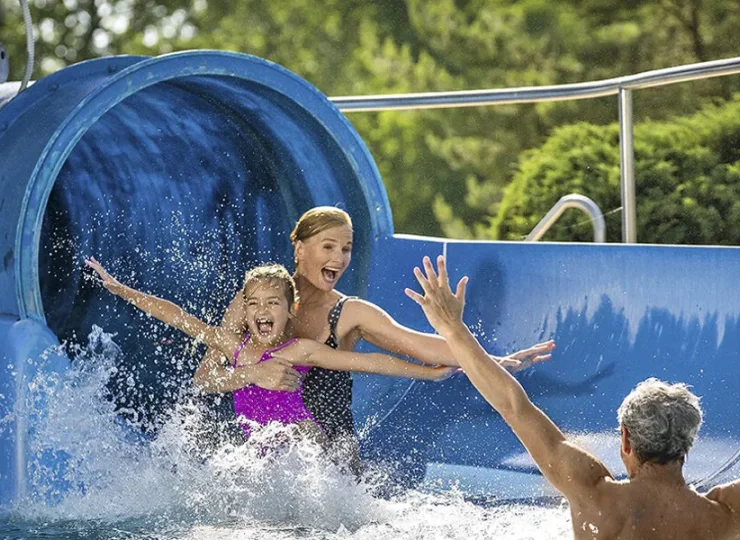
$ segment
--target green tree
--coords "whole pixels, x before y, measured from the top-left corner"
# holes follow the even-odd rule
[[[115,54],[159,53],[173,51],[173,41],[195,35],[196,29],[191,20],[207,6],[205,0],[29,0],[35,35],[35,63],[34,78],[37,79],[71,64],[88,59]],[[7,44],[11,61],[11,80],[21,80],[26,60],[25,29],[19,2],[15,0],[0,0],[5,17],[0,17],[0,39]],[[141,43],[153,44],[144,51],[136,46]]]
[[[648,121],[635,128],[635,158],[638,240],[645,243],[700,244],[740,244],[740,93],[727,104],[706,106],[692,116],[671,121]],[[525,153],[503,199],[500,212],[487,229],[478,228],[478,236],[483,238],[521,240],[562,195],[574,192],[589,196],[605,211],[620,208],[620,191],[618,125],[603,126],[581,123],[560,128],[539,148]],[[569,210],[546,236],[545,240],[566,241],[590,241],[592,237],[591,225],[583,214]],[[607,241],[621,242],[621,213],[607,215]]]
[[[510,11],[506,19],[508,27],[514,29],[508,54],[500,54],[490,62],[504,65],[509,77],[524,74],[523,63],[507,65],[505,58],[526,59],[538,74],[531,84],[557,84],[601,79],[689,63],[736,54],[740,6],[714,0],[677,0],[613,2],[597,1],[555,0],[546,4],[532,0],[507,4]],[[452,199],[439,195],[435,199],[435,214],[446,235],[467,238],[486,236],[492,221],[499,212],[503,189],[511,179],[518,156],[522,150],[538,146],[554,128],[580,121],[602,125],[612,123],[617,117],[616,98],[602,98],[597,100],[542,103],[532,109],[525,106],[514,109],[510,116],[520,121],[508,124],[492,112],[494,134],[470,133],[469,138],[486,138],[502,142],[495,169],[474,168],[472,174],[460,175],[456,182],[466,184],[467,196]],[[739,87],[737,78],[722,78],[638,92],[634,99],[636,120],[664,119],[677,114],[691,114],[705,100],[712,97],[729,98]],[[558,58],[561,62],[553,64],[527,58],[517,46],[517,39],[523,39],[529,48],[538,43],[535,56],[549,59]],[[514,82],[491,72],[495,79],[507,81],[503,86],[519,86]],[[501,86],[494,81],[482,81],[485,86]],[[506,9],[496,9],[497,15],[507,14]],[[523,21],[518,26],[511,21]]]
[[[367,94],[514,87],[570,83],[605,78],[736,54],[740,32],[740,4],[716,0],[630,0],[623,2],[564,0],[239,0],[31,0],[37,43],[37,78],[74,62],[110,54],[154,55],[190,48],[217,48],[249,53],[275,61],[309,80],[327,95]],[[349,116],[368,145],[384,178],[398,232],[474,237],[490,227],[522,151],[539,146],[556,127],[582,121],[603,125],[614,122],[617,112],[615,98],[584,101],[467,109],[371,113],[354,113]],[[736,77],[639,92],[634,99],[637,120],[660,119],[696,111],[699,103],[707,97],[727,98],[740,87]],[[0,0],[0,38],[10,47],[13,79],[20,79],[25,61],[25,38],[19,5],[16,0]]]

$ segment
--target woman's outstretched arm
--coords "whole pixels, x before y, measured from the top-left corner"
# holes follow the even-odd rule
[[[375,304],[361,300],[353,300],[345,305],[345,316],[358,331],[362,338],[374,345],[395,354],[408,356],[429,364],[442,364],[450,366],[460,366],[445,339],[438,335],[419,332],[406,327],[398,323],[387,313]],[[547,360],[552,356],[548,353],[555,347],[554,341],[551,340],[503,357],[489,355],[493,360],[513,372],[528,368],[533,364]]]
[[[173,302],[147,294],[122,284],[110,275],[99,262],[92,258],[85,261],[86,265],[92,269],[100,276],[103,286],[112,293],[126,300],[138,308],[165,323],[176,328],[211,347],[215,347],[224,354],[233,356],[240,343],[239,336],[215,326],[211,326],[192,315]]]
[[[458,368],[445,366],[435,367],[416,364],[387,354],[377,353],[364,353],[335,349],[314,341],[304,339],[299,342],[298,353],[288,359],[289,350],[284,357],[294,364],[300,364],[338,371],[348,371],[370,373],[394,377],[414,378],[424,380],[440,381],[448,378],[456,372]]]

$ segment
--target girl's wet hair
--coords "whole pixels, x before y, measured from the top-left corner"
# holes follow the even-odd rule
[[[262,284],[266,283],[279,286],[283,291],[291,309],[298,300],[295,282],[290,274],[284,266],[280,264],[265,264],[253,268],[246,272],[242,292],[246,303],[247,297],[247,290],[250,285],[259,283]]]
[[[344,226],[352,227],[352,222],[349,214],[340,208],[328,206],[321,206],[308,209],[299,219],[294,229],[291,233],[290,238],[293,244],[299,241],[303,241],[324,231],[335,227]]]

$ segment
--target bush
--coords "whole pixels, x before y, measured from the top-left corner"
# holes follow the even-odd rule
[[[708,105],[692,116],[668,122],[645,122],[635,127],[635,167],[637,202],[638,241],[642,243],[700,244],[740,244],[740,93],[729,102],[719,105]],[[521,241],[562,195],[580,193],[593,199],[606,215],[608,241],[621,242],[621,210],[618,125],[599,126],[581,123],[556,129],[542,147],[527,152],[522,156],[512,182],[507,187],[497,216],[492,221],[487,237]],[[590,241],[593,237],[591,225],[584,214],[569,209],[543,239],[558,241]]]

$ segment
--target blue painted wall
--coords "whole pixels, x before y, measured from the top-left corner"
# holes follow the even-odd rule
[[[452,280],[469,275],[465,320],[489,352],[502,355],[554,337],[558,344],[552,360],[518,375],[527,392],[564,430],[591,439],[594,451],[621,474],[616,443],[616,408],[635,385],[649,376],[690,383],[701,397],[706,417],[701,434],[712,445],[698,448],[688,460],[689,477],[699,481],[731,457],[740,445],[740,417],[727,403],[737,403],[740,386],[740,293],[735,283],[740,272],[740,248],[619,245],[450,242],[391,237],[377,250],[367,296],[389,310],[403,323],[419,329],[429,329],[418,306],[403,295],[403,287],[417,285],[411,271],[425,255],[446,254]],[[512,433],[463,377],[443,384],[417,383],[381,426],[367,437],[367,453],[381,458],[383,441],[392,440],[394,455],[422,463],[437,462],[474,467],[501,467],[525,470],[532,467]],[[374,379],[368,378],[357,410],[361,417],[372,415],[371,401],[376,392],[382,399],[383,390],[374,390]]]

